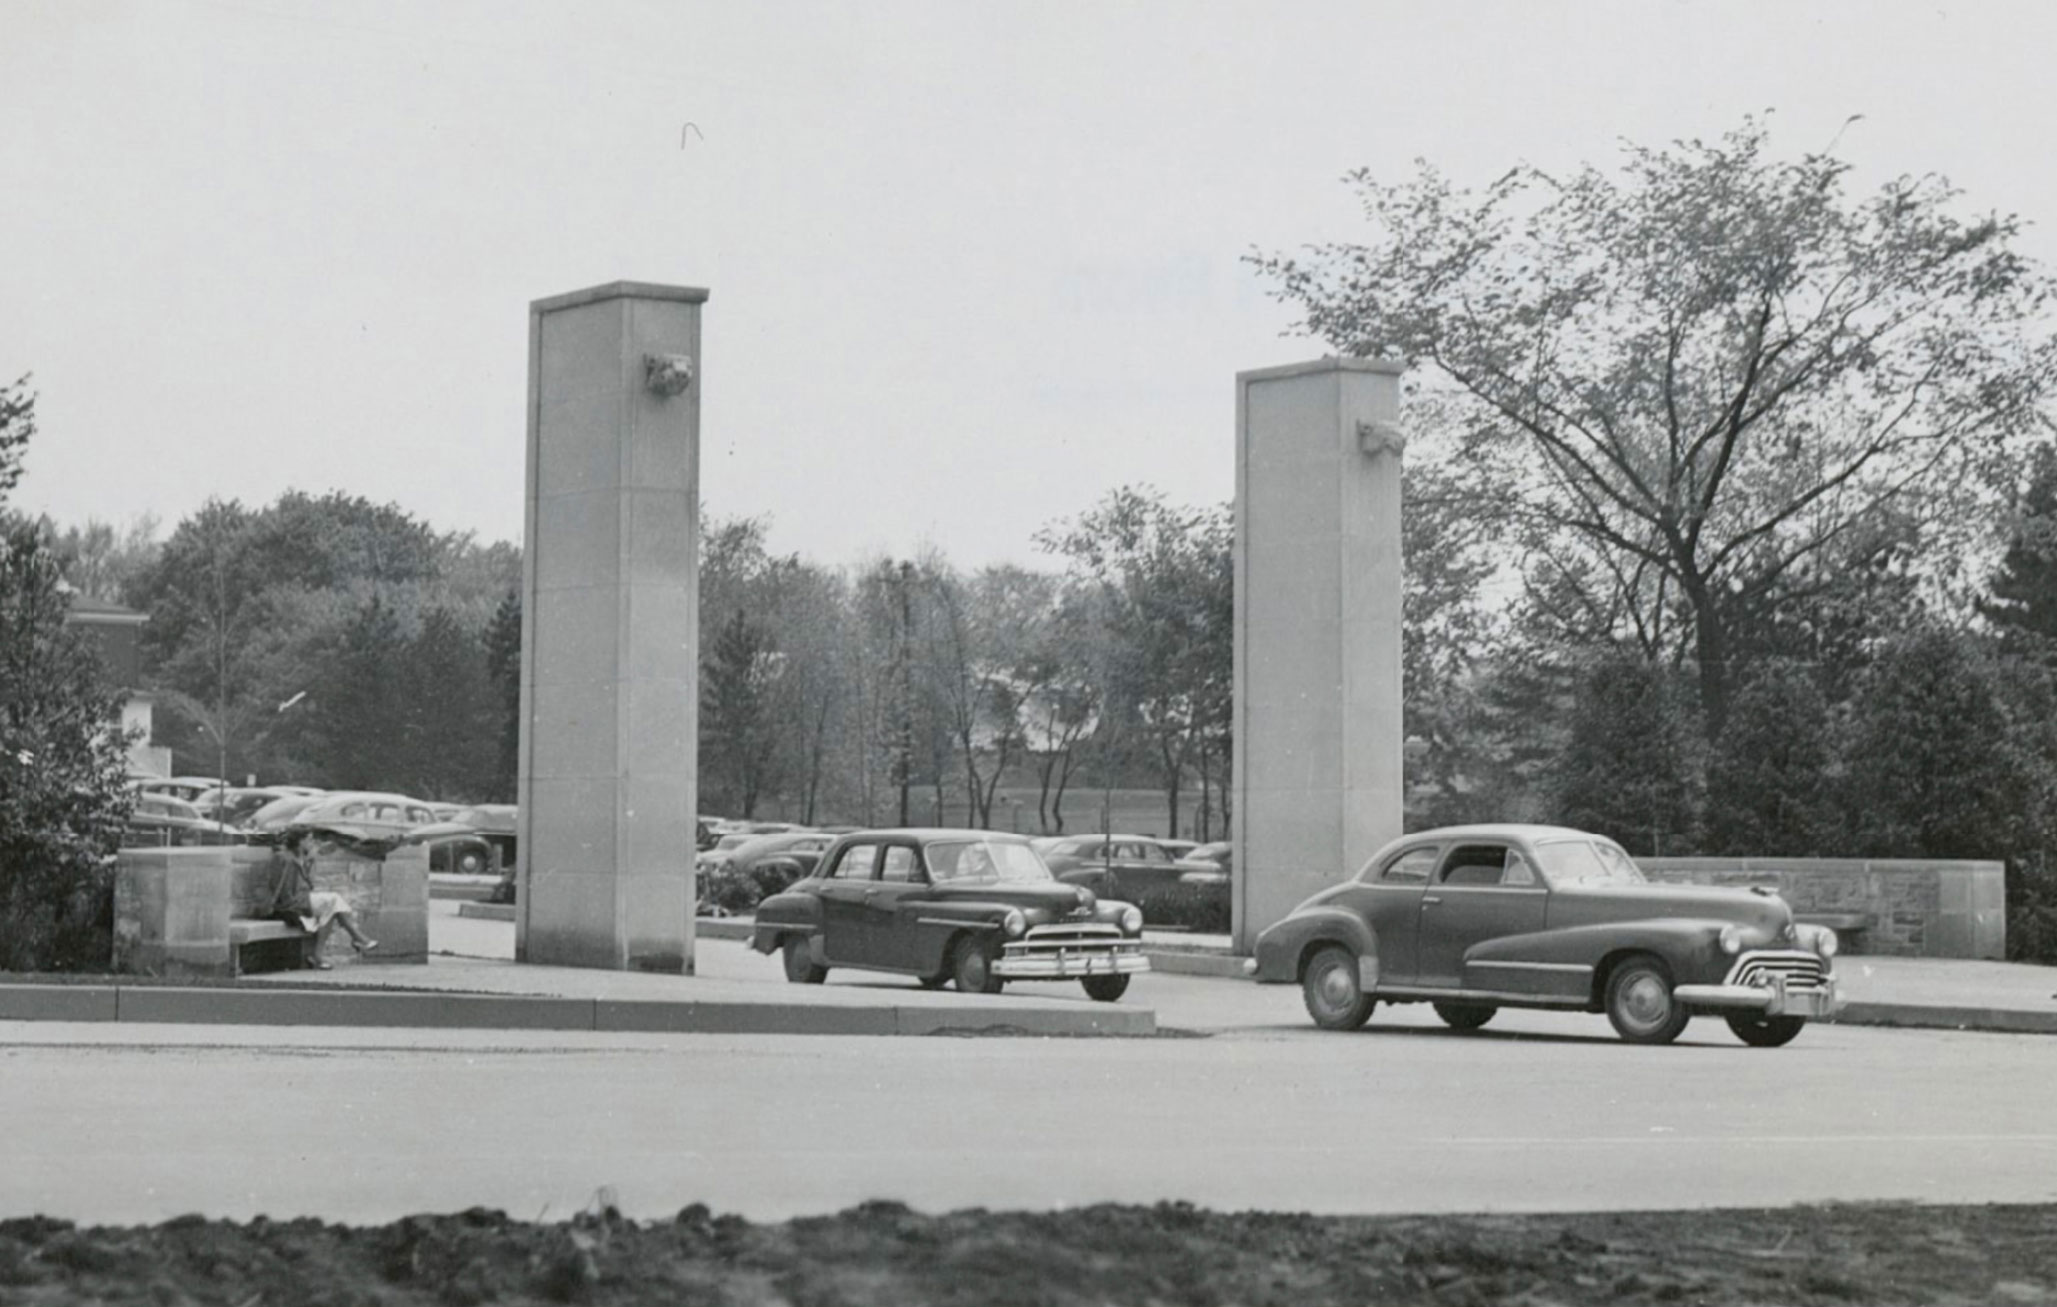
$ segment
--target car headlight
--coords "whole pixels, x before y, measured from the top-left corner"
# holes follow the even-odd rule
[[[1007,936],[1017,938],[1025,934],[1027,927],[1027,922],[1023,913],[1017,909],[1009,909],[1002,920],[1002,927]]]
[[[1120,915],[1119,924],[1122,930],[1128,934],[1140,934],[1143,927],[1144,919],[1141,911],[1137,906],[1129,905],[1124,907]]]
[[[1722,929],[1719,936],[1719,944],[1723,952],[1733,956],[1741,951],[1743,944],[1743,931],[1739,925],[1729,925]]]
[[[1839,941],[1834,931],[1827,927],[1802,923],[1797,929],[1800,942],[1823,958],[1833,958],[1839,949]]]

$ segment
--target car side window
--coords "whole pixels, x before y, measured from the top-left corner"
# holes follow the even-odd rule
[[[846,847],[832,875],[837,879],[870,880],[879,852],[878,845],[859,844]]]
[[[1406,851],[1387,863],[1377,879],[1385,883],[1425,884],[1437,860],[1439,848],[1435,846],[1425,846]]]
[[[1520,852],[1510,849],[1507,854],[1506,861],[1501,883],[1505,886],[1534,888],[1539,885],[1539,879],[1529,862]]]
[[[1496,887],[1502,885],[1510,856],[1519,857],[1503,845],[1460,846],[1451,853],[1437,879],[1439,884],[1454,887]]]
[[[1169,864],[1172,860],[1171,856],[1162,846],[1154,844],[1145,844],[1138,847],[1137,853],[1140,860],[1151,863],[1160,864]]]
[[[881,864],[880,879],[889,882],[911,882],[919,879],[915,852],[911,847],[895,845],[884,849]]]
[[[360,802],[347,804],[339,810],[339,815],[346,818],[366,816],[368,812],[368,806]]]

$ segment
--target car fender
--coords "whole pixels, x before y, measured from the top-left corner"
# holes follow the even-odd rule
[[[1719,935],[1728,922],[1702,918],[1651,918],[1599,923],[1486,939],[1464,951],[1465,964],[1480,962],[1523,962],[1551,966],[1591,967],[1596,987],[1610,961],[1630,953],[1650,953],[1666,963],[1676,983],[1712,983],[1724,978],[1731,961],[1719,948]]]
[[[1321,944],[1338,944],[1350,949],[1359,958],[1360,980],[1367,992],[1376,986],[1378,951],[1375,933],[1354,911],[1324,905],[1303,907],[1259,934],[1255,945],[1256,979],[1260,983],[1299,983],[1306,959]]]
[[[751,945],[756,951],[768,954],[778,950],[780,937],[785,934],[798,933],[810,936],[818,934],[821,928],[821,902],[813,894],[786,892],[767,897],[758,905],[754,918]]]
[[[1008,912],[1021,909],[1006,903],[958,900],[942,901],[924,900],[903,906],[902,911],[911,911],[915,920],[962,929],[999,930]]]

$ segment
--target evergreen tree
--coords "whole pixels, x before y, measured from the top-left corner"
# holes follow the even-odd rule
[[[431,800],[479,802],[484,796],[495,760],[497,718],[483,642],[466,630],[449,610],[436,607],[424,617],[420,630],[404,649],[406,708],[401,773],[406,793]]]
[[[490,801],[515,802],[518,782],[520,723],[520,683],[522,644],[522,600],[520,591],[510,589],[498,606],[486,635],[486,659],[494,697],[493,710],[496,723],[494,767],[487,790]]]
[[[1993,676],[1978,649],[1960,633],[1934,629],[1899,640],[1882,652],[1851,705],[1852,719],[1846,750],[1846,802],[1858,851],[1874,857],[1989,858],[2005,856],[2014,822],[2025,803],[2024,778],[2009,746],[2009,726]]]
[[[2005,649],[2048,659],[2057,655],[2057,450],[2043,445],[2035,455],[2006,550],[1989,583],[1989,597],[1979,602],[1979,611],[2000,630]]]
[[[1833,813],[1830,772],[1834,757],[1829,706],[1811,669],[1800,663],[1769,662],[1758,665],[1736,695],[1727,724],[1712,746],[1708,766],[1704,850],[1710,854],[1812,856],[1831,852]]]
[[[1661,855],[1686,853],[1693,833],[1692,728],[1687,702],[1667,670],[1626,654],[1607,654],[1593,661],[1578,685],[1566,744],[1559,761],[1558,815],[1565,824],[1609,835],[1635,855]]]

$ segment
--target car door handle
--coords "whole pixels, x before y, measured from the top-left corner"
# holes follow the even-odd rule
[[[1424,895],[1421,901],[1424,907],[1430,906],[1434,906],[1442,902],[1441,897],[1436,895]]]

